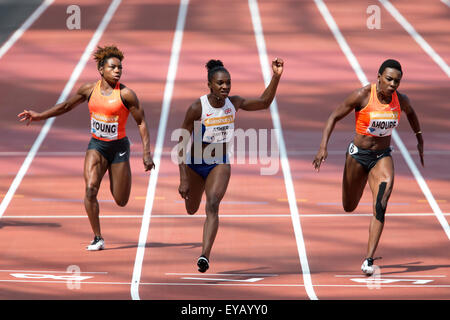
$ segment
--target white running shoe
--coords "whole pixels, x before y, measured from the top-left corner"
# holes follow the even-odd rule
[[[373,264],[373,258],[368,258],[366,259],[365,259],[361,267],[362,272],[367,275],[372,275],[374,271]]]
[[[95,251],[102,250],[105,248],[104,243],[104,239],[100,237],[95,236],[94,239],[89,246],[86,247],[86,250],[91,251]]]
[[[373,264],[374,260],[381,259],[383,258],[381,257],[378,257],[374,258],[366,258],[361,266],[361,269],[363,273],[369,276],[373,274],[375,271],[375,267]]]

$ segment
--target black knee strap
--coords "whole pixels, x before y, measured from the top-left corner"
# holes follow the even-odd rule
[[[386,189],[387,184],[386,182],[382,182],[381,184],[380,182],[378,194],[377,196],[375,209],[376,211],[376,219],[382,223],[384,223],[385,217],[386,206],[382,204],[382,199]]]

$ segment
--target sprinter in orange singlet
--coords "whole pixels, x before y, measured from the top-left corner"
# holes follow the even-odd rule
[[[150,148],[150,139],[143,109],[140,105],[136,94],[129,88],[119,82],[122,72],[123,53],[116,46],[98,47],[94,55],[101,78],[98,82],[83,84],[74,96],[70,97],[67,101],[58,104],[41,113],[30,110],[26,110],[18,115],[21,121],[27,121],[27,125],[34,121],[43,120],[66,113],[85,101],[88,101],[91,120],[91,139],[87,149],[84,166],[85,192],[84,204],[94,235],[94,239],[86,249],[92,251],[104,249],[105,245],[100,229],[99,210],[97,196],[101,181],[105,173],[109,171],[110,189],[116,203],[120,206],[125,206],[129,199],[131,188],[131,171],[129,162],[130,150],[130,144],[125,131],[126,122],[130,112],[138,126],[143,145],[143,160],[145,171],[151,170],[154,166]]]
[[[398,61],[390,59],[383,62],[378,71],[378,78],[376,83],[367,85],[355,91],[330,115],[323,131],[323,136],[319,150],[313,161],[314,168],[319,171],[321,164],[327,157],[327,144],[336,123],[355,109],[356,119],[356,134],[352,142],[348,146],[343,176],[342,195],[343,207],[346,212],[351,212],[355,210],[360,200],[367,181],[372,191],[373,201],[373,216],[370,223],[367,254],[360,269],[367,275],[371,275],[374,271],[373,263],[376,249],[384,226],[387,203],[392,191],[394,179],[394,167],[390,148],[392,130],[398,126],[401,112],[405,113],[418,141],[417,146],[422,166],[424,165],[423,154],[423,139],[418,119],[407,96],[397,91],[403,74],[401,66]]]

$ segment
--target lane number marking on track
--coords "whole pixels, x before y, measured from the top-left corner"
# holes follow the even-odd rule
[[[382,277],[379,271],[368,277],[363,275],[335,275],[335,277],[342,277],[347,278],[354,282],[366,284],[369,289],[381,289],[382,285],[387,285],[400,282],[401,283],[407,282],[413,285],[422,285],[429,284],[435,280],[429,278],[444,278],[447,276],[441,275],[395,275],[388,277]],[[427,278],[429,279],[422,279]]]
[[[279,276],[276,274],[219,274],[209,274],[204,277],[186,277],[189,276],[195,275],[197,274],[185,273],[166,273],[166,275],[171,275],[180,276],[180,279],[187,280],[196,280],[213,281],[236,282],[241,282],[252,283],[257,282],[263,280],[267,277],[272,277]]]
[[[43,274],[21,273],[11,273],[10,275],[16,278],[27,279],[51,279],[55,280],[72,281],[81,281],[93,278],[93,276],[70,275],[63,275]]]
[[[210,278],[204,277],[206,278],[196,277],[183,277],[180,279],[191,280],[199,280],[214,281],[218,281],[237,282],[248,282],[252,283],[255,282],[265,279],[266,278],[257,278],[239,279],[234,279],[216,278]]]
[[[434,281],[435,280],[415,279],[403,279],[385,278],[370,277],[366,278],[353,278],[349,280],[360,283],[373,284],[388,284],[398,282],[410,282],[414,284],[420,285],[429,283]]]

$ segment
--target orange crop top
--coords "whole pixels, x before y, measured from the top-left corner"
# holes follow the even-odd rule
[[[391,135],[394,128],[398,126],[401,112],[400,104],[398,99],[397,92],[392,93],[392,101],[388,104],[382,104],[378,99],[376,89],[376,84],[372,84],[370,96],[368,104],[364,108],[359,111],[356,111],[355,115],[356,121],[356,132],[359,134],[380,137]]]
[[[92,93],[88,104],[91,120],[91,133],[94,138],[105,141],[117,140],[125,137],[127,133],[125,129],[129,111],[123,104],[120,94],[120,83],[118,82],[112,93],[108,96],[102,95],[100,88],[101,80],[99,80],[96,85]]]

